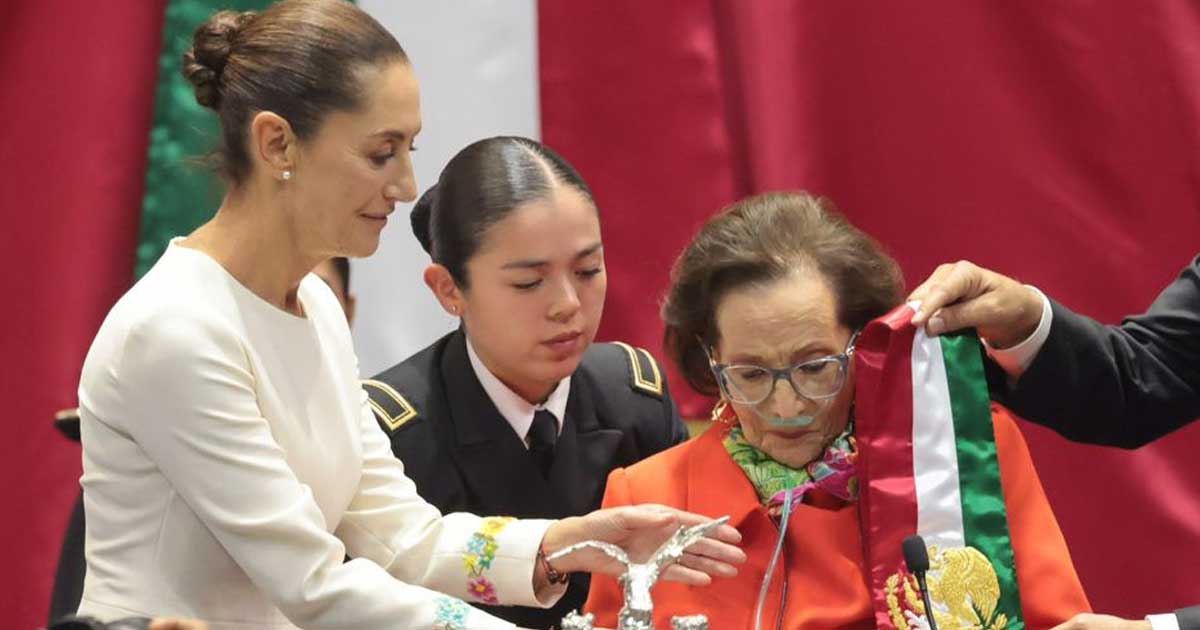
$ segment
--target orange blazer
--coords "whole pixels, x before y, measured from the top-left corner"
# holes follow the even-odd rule
[[[743,536],[743,548],[749,558],[735,578],[717,579],[707,588],[661,582],[654,588],[655,626],[669,629],[671,615],[706,613],[711,628],[726,630],[751,628],[762,581],[777,540],[778,527],[763,508],[745,474],[728,455],[721,441],[729,428],[717,425],[701,436],[627,468],[611,472],[603,502],[604,507],[657,502],[713,517],[728,515]],[[857,506],[828,497],[799,505],[790,518],[785,547],[764,608],[762,627],[796,629],[875,628],[874,614],[864,564]],[[998,457],[1025,623],[1032,630],[1049,628],[1091,608],[1072,564],[1068,548],[1045,496],[1020,431],[1006,409],[992,405]],[[594,575],[585,609],[596,614],[596,627],[615,627],[622,596],[614,577]]]

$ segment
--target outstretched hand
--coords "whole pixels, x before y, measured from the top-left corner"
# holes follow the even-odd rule
[[[1040,295],[1032,289],[1008,277],[980,267],[966,261],[940,265],[926,281],[910,294],[908,301],[920,300],[918,311],[911,320],[914,326],[924,326],[928,335],[935,335],[973,327],[994,348],[1002,349],[1014,346],[1031,335],[1041,321],[1042,303]]]
[[[617,545],[624,549],[633,563],[646,562],[659,547],[673,535],[680,526],[690,526],[709,522],[711,518],[660,505],[637,505],[598,510],[584,516],[564,519],[547,530],[544,545],[548,553],[585,540],[599,540]],[[669,567],[662,574],[662,579],[693,585],[708,585],[713,577],[731,577],[737,574],[736,565],[745,562],[746,556],[737,546],[742,536],[730,525],[722,525],[687,549],[680,562]],[[626,566],[600,551],[588,549],[576,552],[555,561],[557,570],[565,572],[581,571],[602,573],[617,576],[625,572]]]

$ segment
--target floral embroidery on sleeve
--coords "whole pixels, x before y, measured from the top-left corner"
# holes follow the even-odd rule
[[[437,599],[437,607],[435,613],[435,619],[432,630],[465,630],[467,616],[470,610],[469,606],[461,600],[454,598],[443,596]]]
[[[494,583],[484,576],[484,572],[491,568],[498,548],[496,537],[514,519],[510,517],[485,517],[482,521],[478,530],[472,536],[466,546],[466,552],[463,559],[468,578],[468,593],[475,599],[486,604],[498,604]]]

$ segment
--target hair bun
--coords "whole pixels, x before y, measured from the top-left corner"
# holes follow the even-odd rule
[[[419,198],[410,214],[410,219],[412,230],[424,250],[432,256],[433,252],[433,245],[431,225],[433,213],[438,199],[438,184],[436,183]]]
[[[185,77],[193,85],[196,100],[201,105],[215,110],[220,107],[222,92],[220,79],[229,59],[237,35],[256,14],[250,11],[243,12],[226,10],[217,12],[197,28],[193,35],[192,48],[183,54],[182,70]]]

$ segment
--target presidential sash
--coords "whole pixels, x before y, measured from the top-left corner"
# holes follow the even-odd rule
[[[935,619],[940,629],[963,628],[1020,630],[1024,627],[1000,475],[981,345],[973,331],[931,338],[910,324],[913,309],[907,304],[870,323],[861,334],[855,353],[858,462],[864,553],[878,627],[905,630],[922,627],[918,617],[926,614],[915,580],[904,567],[902,539],[915,533],[924,537],[930,551],[929,587]]]

